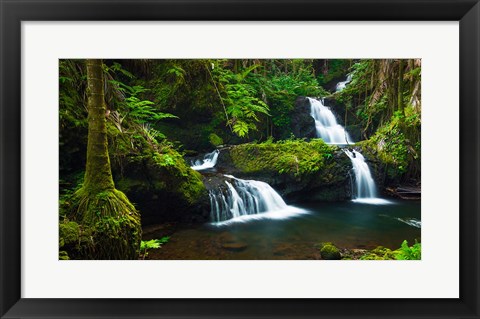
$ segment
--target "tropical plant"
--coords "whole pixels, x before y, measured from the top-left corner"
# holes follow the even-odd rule
[[[396,259],[401,260],[421,260],[421,244],[416,241],[414,245],[412,246],[408,246],[408,244],[407,240],[404,240],[401,245],[400,249],[397,250]]]
[[[165,236],[159,239],[154,239],[147,241],[141,241],[140,250],[140,256],[143,260],[144,259],[148,256],[148,250],[161,248],[161,246],[169,241],[170,237],[169,236]]]
[[[254,86],[248,83],[246,79],[252,71],[258,67],[258,65],[254,65],[242,70],[238,74],[224,67],[223,68],[221,63],[217,63],[218,66],[213,69],[214,80],[222,90],[219,94],[224,93],[220,97],[225,105],[225,110],[228,117],[227,124],[231,126],[233,132],[240,137],[246,137],[251,130],[257,130],[256,123],[259,122],[259,114],[268,114],[269,109],[266,103],[257,97],[257,92]]]
[[[415,239],[415,243],[412,247],[408,246],[408,241],[404,240],[401,245],[399,249],[393,251],[387,248],[380,246],[366,253],[360,257],[360,260],[421,260],[421,243],[418,243]]]

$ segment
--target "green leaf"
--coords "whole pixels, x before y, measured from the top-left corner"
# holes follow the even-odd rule
[[[246,136],[249,130],[249,125],[246,123],[242,121],[238,121],[234,124],[233,129],[234,133],[238,135],[239,137],[243,137]]]

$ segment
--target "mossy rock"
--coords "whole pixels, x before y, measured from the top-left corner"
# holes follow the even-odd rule
[[[328,160],[332,158],[335,148],[324,143],[323,140],[317,139],[310,142],[299,140],[291,140],[274,143],[270,142],[259,144],[252,143],[239,145],[230,149],[230,153],[235,166],[246,173],[253,173],[267,170],[279,174],[286,174],[299,177],[320,171],[324,168]]]
[[[381,172],[379,172],[387,184],[395,184],[400,183],[409,171],[415,173],[410,178],[421,170],[415,168],[420,166],[421,156],[421,145],[419,139],[416,143],[413,141],[420,137],[414,137],[408,138],[404,131],[419,131],[420,127],[420,120],[414,120],[410,124],[406,124],[397,117],[392,117],[391,121],[378,129],[368,140],[358,143],[354,146],[361,148],[364,156],[374,159]],[[408,127],[402,128],[403,125]]]
[[[93,250],[92,231],[89,229],[80,225],[73,221],[65,220],[59,223],[59,260],[81,259],[85,258],[86,253]]]
[[[389,249],[382,246],[378,246],[378,247],[368,252],[362,256],[361,255],[360,260],[396,260],[395,253],[395,252]]]
[[[296,99],[294,107],[290,115],[290,123],[291,131],[294,136],[298,138],[314,138],[316,134],[315,121],[311,115],[310,117],[310,102],[308,98],[300,96]]]
[[[236,177],[260,180],[268,183],[287,200],[310,200],[337,201],[350,199],[350,183],[349,172],[351,168],[351,163],[347,156],[336,146],[327,145],[320,139],[314,139],[310,141],[298,140],[288,140],[275,143],[267,142],[259,144],[251,143],[234,146],[224,150],[216,165],[227,170]]]
[[[211,133],[209,136],[209,140],[211,144],[215,147],[217,147],[223,144],[224,142],[222,138],[216,134],[215,133]]]
[[[329,242],[327,243],[321,243],[320,254],[322,258],[322,259],[329,260],[339,260],[342,258],[341,254],[339,250],[336,246]]]
[[[113,170],[116,187],[125,193],[130,200],[134,203],[140,212],[143,225],[153,224],[168,221],[204,221],[205,210],[208,214],[209,206],[208,195],[202,180],[202,175],[191,169],[179,152],[170,144],[151,144],[140,138],[137,142],[142,151],[138,152],[129,151],[126,155],[113,161]],[[124,144],[120,140],[121,148],[130,146]]]
[[[78,244],[80,236],[80,226],[75,222],[71,221],[67,221],[59,224],[59,241],[60,241],[59,245],[60,247]]]

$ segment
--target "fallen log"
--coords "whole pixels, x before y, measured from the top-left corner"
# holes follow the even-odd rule
[[[420,188],[412,187],[401,187],[393,188],[389,187],[385,189],[389,192],[389,194],[395,197],[396,197],[407,200],[417,200],[421,199],[421,190]]]

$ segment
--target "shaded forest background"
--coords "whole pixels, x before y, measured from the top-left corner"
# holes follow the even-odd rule
[[[334,109],[345,126],[351,130],[358,140],[368,140],[382,146],[386,157],[395,167],[400,178],[418,178],[420,157],[421,71],[420,60],[257,60],[105,60],[104,65],[109,134],[110,144],[120,146],[110,150],[112,160],[121,163],[127,152],[136,151],[136,144],[146,143],[164,150],[171,149],[188,155],[197,152],[207,152],[222,144],[237,144],[255,141],[280,140],[295,138],[292,132],[291,116],[297,96],[326,97],[335,97]],[[85,64],[83,60],[60,60],[60,170],[64,177],[84,167],[87,121],[85,85]],[[353,72],[353,81],[343,91],[335,93],[335,84]]]

